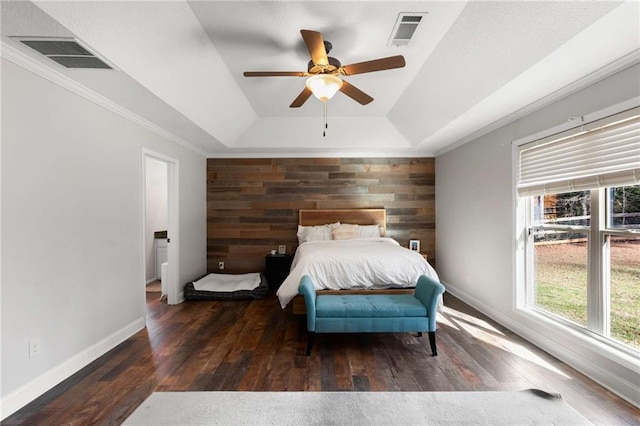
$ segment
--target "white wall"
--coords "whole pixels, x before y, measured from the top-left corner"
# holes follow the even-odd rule
[[[145,217],[146,215],[145,236],[146,243],[145,247],[146,281],[148,282],[157,278],[156,261],[154,239],[154,233],[158,231],[166,231],[168,210],[167,201],[167,170],[167,163],[156,159],[147,157],[145,161],[146,163],[146,172],[145,181],[146,189],[146,202]]]
[[[140,329],[144,326],[144,277],[142,245],[142,147],[179,160],[179,215],[180,245],[179,282],[184,283],[204,273],[206,269],[206,209],[205,205],[206,159],[4,59],[2,63],[2,212],[1,330],[2,334],[0,391],[3,417],[79,369]],[[40,339],[41,355],[29,360],[28,349],[30,339]]]
[[[512,141],[558,126],[571,117],[587,115],[640,95],[640,66],[636,65],[471,142],[436,157],[436,229],[438,273],[449,291],[510,328],[637,404],[639,397],[637,391],[640,380],[637,363],[624,358],[603,354],[602,348],[577,337],[568,337],[546,324],[535,321],[515,310],[515,255],[514,192],[512,172]]]

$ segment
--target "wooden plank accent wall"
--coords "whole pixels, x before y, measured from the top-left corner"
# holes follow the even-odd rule
[[[207,159],[207,260],[209,272],[219,272],[218,261],[224,261],[226,274],[264,271],[264,257],[272,249],[277,249],[279,244],[287,244],[287,253],[292,253],[297,246],[298,209],[375,208],[387,208],[387,236],[396,239],[402,246],[407,246],[410,239],[418,239],[421,243],[421,252],[428,254],[429,262],[435,267],[435,159],[430,158],[275,158],[271,159]]]

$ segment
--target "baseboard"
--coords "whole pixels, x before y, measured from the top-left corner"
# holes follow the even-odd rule
[[[146,281],[146,285],[150,285],[149,284],[154,282],[155,281],[160,280],[160,277],[156,277]]]
[[[10,394],[0,401],[0,420],[3,420],[41,395],[77,372],[145,327],[145,318],[141,317],[92,346],[29,382]]]
[[[631,382],[625,378],[617,375],[612,371],[604,369],[597,363],[572,349],[536,331],[497,311],[474,297],[450,284],[443,282],[448,292],[520,336],[588,377],[605,388],[637,407],[640,407],[640,385]]]

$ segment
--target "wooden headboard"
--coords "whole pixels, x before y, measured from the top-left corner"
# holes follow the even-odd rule
[[[380,233],[382,237],[386,235],[386,209],[325,209],[313,210],[301,209],[299,212],[299,225],[306,226],[314,226],[338,222],[349,224],[370,225],[376,224],[380,226]]]

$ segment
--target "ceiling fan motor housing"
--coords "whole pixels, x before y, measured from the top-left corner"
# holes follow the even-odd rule
[[[312,60],[308,62],[308,73],[313,74],[332,73],[337,70],[341,67],[341,63],[338,59],[331,57],[327,57],[328,61],[328,65],[315,64]]]

